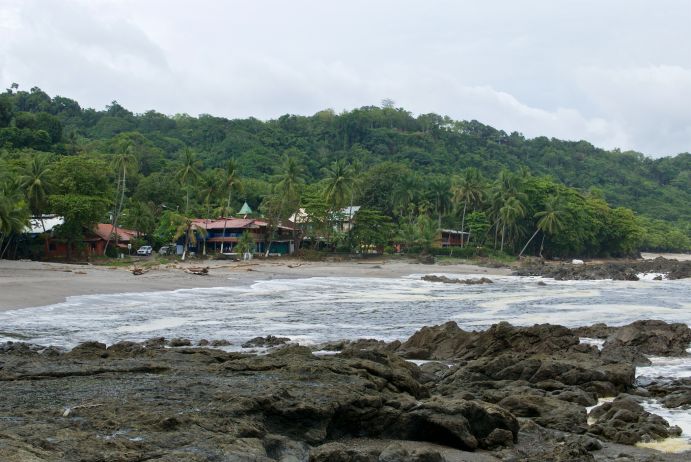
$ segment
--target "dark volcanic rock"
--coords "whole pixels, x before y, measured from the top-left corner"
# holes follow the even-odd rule
[[[520,276],[540,276],[553,278],[559,280],[592,280],[603,279],[626,280],[638,280],[637,273],[663,273],[670,279],[679,279],[691,277],[691,261],[684,261],[670,260],[659,257],[654,260],[643,260],[621,261],[598,264],[587,263],[579,265],[560,263],[562,264],[550,264],[532,263],[515,270],[512,274]]]
[[[320,445],[334,439],[361,436],[429,441],[467,450],[504,444],[508,431],[514,440],[519,428],[515,417],[497,405],[478,401],[441,397],[429,398],[428,390],[417,381],[421,373],[416,366],[393,355],[379,351],[351,350],[336,356],[316,357],[305,347],[289,346],[268,355],[254,356],[201,348],[151,349],[123,342],[108,349],[97,343],[82,344],[69,353],[50,356],[12,352],[0,353],[0,380],[3,392],[0,409],[4,424],[0,436],[0,459],[10,461],[184,460],[201,461],[230,460],[307,460],[307,445]],[[410,460],[434,460],[434,453],[416,455],[409,451]]]
[[[494,355],[506,351],[525,353],[550,353],[560,351],[567,351],[573,348],[579,348],[580,338],[565,327],[547,324],[537,325],[530,327],[515,327],[505,322],[493,325],[488,330],[481,332],[468,332],[460,329],[455,322],[451,321],[440,326],[424,327],[399,346],[398,353],[405,357],[413,359],[473,359],[485,356]]]
[[[691,378],[686,377],[672,380],[666,379],[655,381],[645,384],[645,388],[651,396],[658,398],[663,405],[668,408],[680,408],[691,409]]]
[[[621,395],[611,403],[606,403],[593,409],[588,416],[593,423],[589,428],[589,432],[615,442],[626,444],[635,444],[636,442],[657,439],[662,439],[672,436],[679,436],[681,430],[677,427],[671,427],[665,419],[645,411],[642,406],[631,397],[626,395]]]
[[[616,329],[607,339],[603,348],[603,353],[609,349],[618,349],[627,348],[643,354],[662,356],[686,356],[686,350],[691,342],[691,329],[686,324],[678,323],[668,323],[657,320],[641,320]]]
[[[191,346],[192,344],[191,340],[184,338],[174,338],[170,340],[169,345],[172,347],[176,347]]]
[[[583,406],[553,398],[540,396],[528,395],[511,395],[497,403],[518,417],[528,417],[540,425],[549,428],[576,433],[585,433],[587,430],[586,412]]]
[[[436,282],[452,284],[478,285],[481,284],[491,284],[494,282],[487,277],[464,279],[459,279],[449,278],[445,276],[429,275],[424,275],[421,279],[425,281],[432,282]]]
[[[264,337],[256,337],[242,344],[242,348],[255,348],[257,347],[262,348],[269,347],[273,347],[281,345],[288,343],[290,339],[286,337],[277,337],[271,335]]]

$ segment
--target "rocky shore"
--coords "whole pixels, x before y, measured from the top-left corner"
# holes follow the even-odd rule
[[[670,454],[634,446],[680,435],[681,429],[644,410],[642,400],[656,398],[666,407],[691,408],[691,388],[688,379],[635,382],[635,366],[647,362],[646,354],[684,356],[691,340],[691,329],[684,324],[642,321],[618,328],[599,325],[577,329],[545,324],[519,328],[503,322],[481,332],[463,331],[453,322],[421,329],[405,342],[386,343],[370,340],[336,342],[309,349],[272,337],[253,339],[252,344],[270,348],[265,355],[231,353],[208,347],[192,347],[181,338],[167,344],[162,338],[143,343],[123,342],[108,346],[91,341],[68,351],[11,342],[0,346],[0,460],[8,462],[53,461],[587,461],[687,461],[690,454]],[[584,335],[605,340],[602,349],[580,342]]]
[[[564,263],[546,263],[542,261],[532,261],[521,267],[514,270],[512,274],[518,276],[539,276],[552,278],[558,280],[592,280],[605,279],[638,281],[641,274],[654,274],[656,279],[682,279],[691,277],[691,260],[681,261],[673,259],[667,259],[663,257],[658,257],[653,260],[636,260],[601,263],[590,263],[586,262],[582,264]]]

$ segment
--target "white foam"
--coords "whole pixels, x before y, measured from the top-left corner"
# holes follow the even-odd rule
[[[581,337],[579,340],[581,344],[583,344],[595,346],[598,350],[602,350],[603,347],[605,342],[605,339],[592,338],[586,337]]]

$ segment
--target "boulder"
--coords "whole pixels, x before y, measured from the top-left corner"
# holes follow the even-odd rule
[[[630,395],[620,395],[610,403],[605,403],[591,410],[589,417],[590,426],[588,430],[591,433],[617,443],[632,445],[640,441],[646,441],[671,437],[680,435],[681,431],[678,427],[673,427],[663,418],[648,412]]]
[[[540,425],[549,428],[576,433],[585,433],[587,430],[587,416],[584,407],[573,403],[549,397],[530,395],[512,395],[501,400],[498,404],[506,409],[516,416],[530,418]]]
[[[277,337],[269,335],[265,337],[257,337],[253,338],[242,344],[242,348],[263,348],[274,347],[288,343],[290,339],[286,337]]]
[[[664,356],[686,356],[686,350],[691,342],[691,329],[688,325],[681,323],[669,323],[658,320],[641,320],[619,328],[608,337],[603,348],[603,354],[610,349],[632,349],[641,354]]]

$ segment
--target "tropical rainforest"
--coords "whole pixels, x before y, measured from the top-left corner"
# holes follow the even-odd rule
[[[0,96],[0,257],[21,254],[21,235],[31,217],[56,213],[66,220],[55,233],[75,242],[84,229],[102,221],[142,231],[142,237],[157,246],[170,241],[172,229],[189,227],[191,218],[228,216],[237,212],[244,202],[272,223],[284,221],[303,207],[312,222],[303,232],[315,242],[326,235],[333,246],[350,251],[400,244],[409,251],[432,251],[440,246],[440,229],[450,228],[470,233],[463,243],[468,252],[488,251],[551,257],[631,256],[642,250],[691,251],[691,153],[654,159],[637,152],[599,149],[586,141],[566,141],[541,137],[529,139],[517,132],[507,133],[475,121],[458,121],[436,114],[415,115],[389,101],[340,113],[327,109],[310,116],[285,115],[273,120],[231,119],[205,114],[194,117],[186,114],[166,115],[153,110],[137,115],[114,101],[102,110],[81,107],[77,101],[61,96],[52,97],[36,87],[24,92],[15,83]],[[360,205],[348,236],[333,231],[333,221],[341,208]]]

